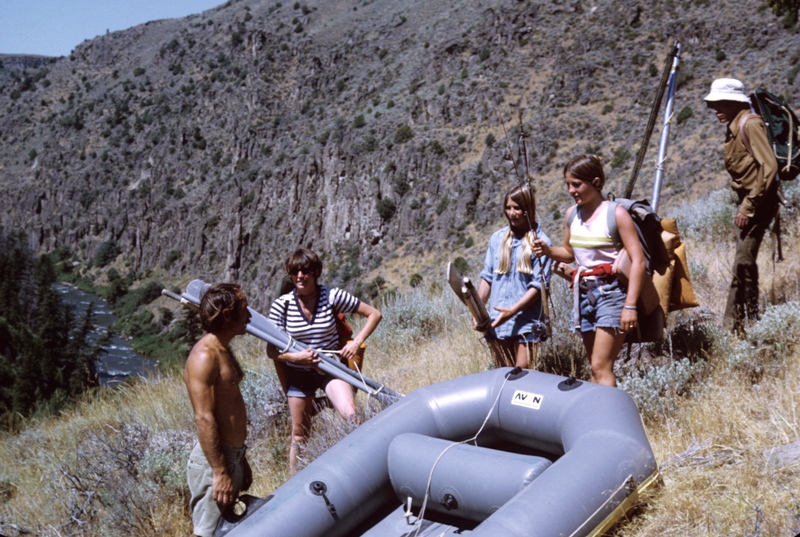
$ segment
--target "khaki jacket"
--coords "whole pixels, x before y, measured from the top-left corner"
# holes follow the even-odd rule
[[[752,218],[763,202],[770,206],[776,203],[776,188],[775,179],[778,169],[777,162],[769,145],[764,122],[760,117],[748,119],[744,126],[746,130],[752,151],[752,155],[746,148],[739,130],[741,118],[750,112],[745,108],[728,124],[724,149],[724,158],[725,166],[731,177],[731,187],[739,197],[739,213]]]

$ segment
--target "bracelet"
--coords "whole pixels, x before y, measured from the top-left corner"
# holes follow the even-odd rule
[[[623,309],[632,310],[636,311],[637,309],[637,307],[635,306],[623,305]]]

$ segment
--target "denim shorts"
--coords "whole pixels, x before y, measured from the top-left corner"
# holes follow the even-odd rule
[[[591,283],[587,284],[588,289],[584,289],[582,284],[580,292],[580,332],[594,331],[598,328],[607,328],[621,330],[621,314],[626,298],[626,291],[616,278],[606,282],[600,282],[595,288]]]
[[[307,368],[287,367],[288,372],[287,384],[288,386],[286,396],[306,398],[314,397],[317,389],[324,391],[329,382],[334,379],[331,375],[319,373],[315,370]]]
[[[508,337],[509,338],[500,339],[500,341],[512,341],[516,343],[540,343],[546,341],[548,336],[546,324],[535,320],[532,326],[532,331]]]

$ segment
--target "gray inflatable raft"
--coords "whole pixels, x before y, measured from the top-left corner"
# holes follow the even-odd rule
[[[371,537],[467,535],[474,537],[571,537],[599,535],[612,526],[637,500],[640,493],[657,481],[659,470],[634,401],[622,390],[533,371],[506,368],[464,377],[418,389],[369,420],[256,505],[237,524],[225,524],[216,534],[234,537],[304,537],[367,536]]]

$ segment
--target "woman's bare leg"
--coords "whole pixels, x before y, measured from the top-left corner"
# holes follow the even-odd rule
[[[298,452],[300,448],[306,441],[310,432],[311,426],[311,418],[313,414],[313,398],[299,397],[287,396],[291,419],[291,426],[292,430],[289,457],[289,469],[291,474],[295,473],[297,468]]]
[[[613,371],[613,365],[625,340],[625,334],[609,328],[598,328],[595,333],[591,331],[582,333],[585,348],[590,361],[592,382],[609,386],[616,387],[616,380]]]
[[[327,383],[325,391],[334,408],[345,420],[350,421],[355,420],[356,414],[356,406],[353,391],[350,385],[341,379],[334,379]]]
[[[516,348],[516,354],[515,365],[524,369],[529,369],[533,364],[535,367],[536,355],[538,348],[536,343],[526,342],[518,342]]]

